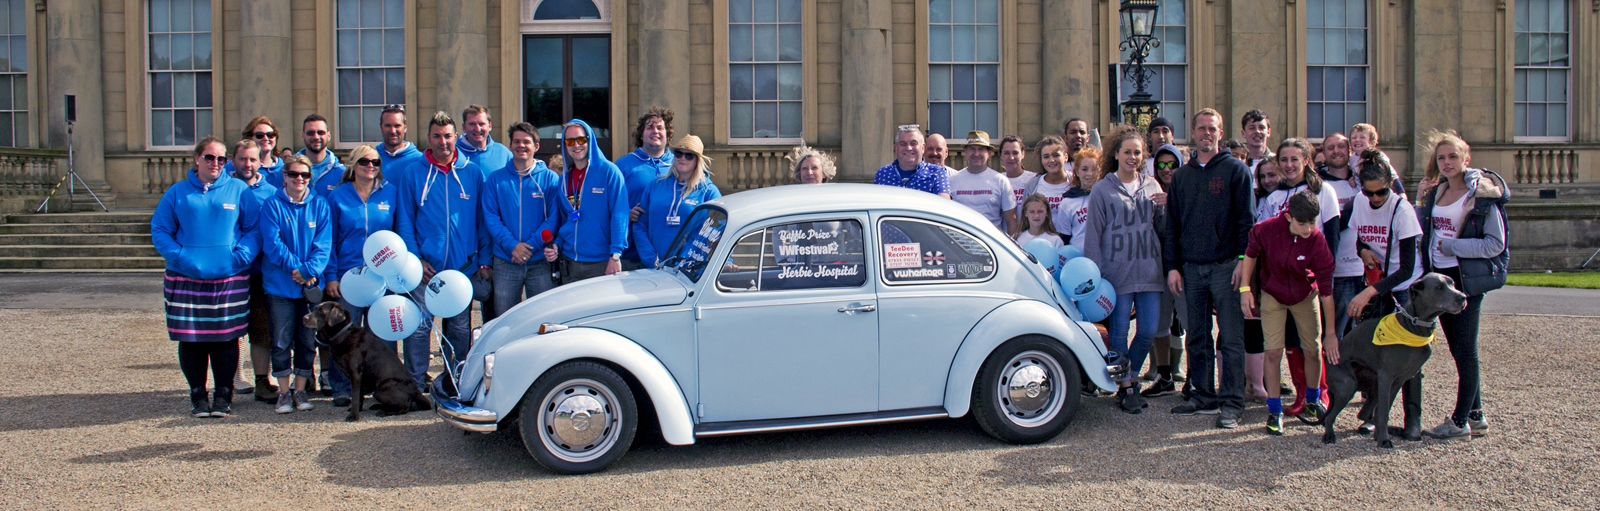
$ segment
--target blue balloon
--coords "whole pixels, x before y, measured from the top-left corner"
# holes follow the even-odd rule
[[[367,314],[368,328],[382,339],[389,341],[397,341],[405,338],[415,331],[421,323],[421,311],[410,299],[403,295],[387,295],[374,302],[369,308]]]
[[[1095,287],[1100,280],[1101,274],[1097,264],[1085,257],[1076,257],[1063,264],[1058,276],[1058,282],[1063,292],[1074,301],[1081,300],[1095,292]]]
[[[435,275],[434,279],[425,285],[424,298],[424,304],[429,312],[435,316],[443,318],[455,317],[465,310],[471,303],[473,296],[473,287],[469,278],[458,270],[446,270]]]
[[[1057,262],[1058,268],[1065,265],[1069,261],[1075,258],[1084,256],[1083,252],[1078,248],[1069,244],[1061,246],[1056,252]]]
[[[397,272],[386,279],[386,285],[390,291],[401,294],[407,294],[420,283],[422,271],[420,259],[409,253],[405,253],[399,256],[401,260],[391,264],[397,264]]]
[[[1054,275],[1057,269],[1057,263],[1055,255],[1055,250],[1051,243],[1042,239],[1036,238],[1024,244],[1023,247],[1024,251],[1030,254],[1050,273]]]
[[[367,266],[359,266],[346,271],[340,281],[340,291],[344,299],[355,307],[367,307],[384,295],[386,287],[385,279]]]
[[[1116,304],[1116,297],[1115,290],[1109,282],[1099,278],[1094,292],[1089,296],[1075,302],[1084,321],[1097,322],[1106,319],[1112,312]]]

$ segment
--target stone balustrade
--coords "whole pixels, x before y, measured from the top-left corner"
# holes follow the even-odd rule
[[[1519,184],[1551,184],[1574,183],[1580,179],[1579,152],[1570,148],[1550,147],[1552,148],[1531,148],[1516,151],[1514,157],[1514,168],[1515,182]]]
[[[0,196],[14,197],[19,196],[44,196],[60,182],[66,171],[66,157],[65,152],[23,149],[0,149]]]
[[[157,195],[163,194],[172,185],[187,178],[188,171],[193,167],[194,158],[186,155],[173,155],[169,156],[152,156],[145,158],[142,166],[143,172],[144,192]]]

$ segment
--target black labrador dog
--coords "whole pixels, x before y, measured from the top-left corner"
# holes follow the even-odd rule
[[[1380,328],[1387,315],[1363,321],[1340,340],[1340,363],[1327,368],[1327,380],[1331,403],[1323,423],[1325,430],[1322,440],[1326,445],[1338,441],[1333,428],[1338,415],[1359,389],[1366,398],[1357,417],[1373,425],[1374,440],[1383,448],[1393,448],[1392,434],[1411,440],[1421,440],[1421,369],[1431,355],[1431,344],[1415,347],[1404,344],[1377,345],[1374,341],[1382,329],[1385,337],[1431,338],[1436,330],[1438,317],[1445,313],[1458,313],[1466,307],[1466,296],[1456,289],[1451,278],[1437,273],[1428,273],[1415,281],[1409,288],[1410,304],[1396,312],[1390,326]],[[1388,425],[1389,414],[1396,395],[1403,387],[1405,391],[1404,401],[1405,429],[1392,429]]]
[[[319,304],[303,317],[303,324],[316,332],[318,342],[331,347],[333,360],[337,366],[351,381],[352,401],[346,421],[358,421],[363,405],[363,395],[370,393],[378,403],[373,408],[379,410],[379,416],[398,415],[414,410],[431,410],[432,404],[419,390],[394,350],[375,334],[363,327],[361,318],[351,319],[339,302],[327,301]]]

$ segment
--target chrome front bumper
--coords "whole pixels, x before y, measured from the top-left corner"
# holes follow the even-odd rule
[[[446,422],[467,431],[486,433],[494,432],[497,428],[498,416],[495,412],[462,404],[456,398],[447,396],[442,386],[443,378],[436,378],[431,385],[430,395],[433,399],[436,413]]]

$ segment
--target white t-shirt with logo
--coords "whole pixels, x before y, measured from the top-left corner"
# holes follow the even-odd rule
[[[1292,195],[1306,189],[1307,185],[1303,184],[1287,190],[1276,190],[1258,203],[1255,221],[1259,222],[1279,216],[1287,207],[1287,202]],[[1338,198],[1332,188],[1325,183],[1317,197],[1320,209],[1318,220],[1318,227],[1340,216],[1340,207]]]
[[[1025,170],[1024,169],[1019,176],[1014,178],[1010,177],[1006,177],[1013,191],[1015,203],[1019,205],[1025,201],[1026,197],[1026,191],[1035,181],[1039,179],[1039,174]]]
[[[1089,201],[1090,196],[1086,194],[1078,197],[1063,198],[1055,214],[1060,215],[1056,217],[1058,232],[1070,234],[1071,238],[1069,242],[1072,246],[1083,249],[1087,239],[1086,235]]]
[[[1464,204],[1471,198],[1472,194],[1468,193],[1451,205],[1445,206],[1436,205],[1432,207],[1433,241],[1428,248],[1429,254],[1435,268],[1450,268],[1457,267],[1459,263],[1456,257],[1443,254],[1439,249],[1439,240],[1456,240],[1464,219]]]
[[[991,169],[986,169],[979,173],[963,170],[948,180],[953,200],[973,209],[981,214],[1003,232],[1006,228],[1001,212],[1014,210],[1016,203],[1010,182],[1003,174]]]
[[[1382,207],[1375,209],[1370,206],[1370,202],[1366,200],[1353,204],[1350,222],[1350,232],[1354,234],[1352,241],[1357,238],[1382,258],[1387,253],[1388,260],[1385,268],[1394,269],[1400,268],[1400,250],[1391,248],[1392,241],[1405,239],[1421,235],[1422,231],[1414,209],[1408,201],[1397,195],[1391,194],[1388,200]],[[1419,272],[1420,261],[1413,261],[1413,274],[1395,287],[1401,289],[1410,285]]]
[[[1033,192],[1044,196],[1049,203],[1054,226],[1058,233],[1070,233],[1069,225],[1061,208],[1064,193],[1070,188],[1070,179],[1059,184],[1051,184],[1041,175]]]
[[[1063,244],[1062,240],[1059,235],[1043,230],[1039,236],[1034,236],[1025,230],[1018,234],[1016,241],[1019,246],[1024,245],[1035,238],[1039,239],[1043,239],[1051,243],[1052,248],[1059,249]]]

